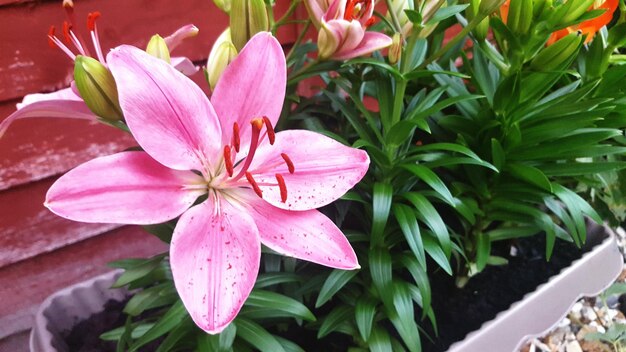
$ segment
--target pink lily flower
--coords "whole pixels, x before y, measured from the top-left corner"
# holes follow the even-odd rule
[[[72,86],[52,93],[39,93],[26,95],[21,103],[17,103],[17,110],[0,122],[0,139],[8,128],[14,121],[25,118],[39,117],[50,118],[68,118],[92,120],[99,119],[86,105],[72,82]],[[74,31],[71,24],[74,20],[72,2],[66,0],[63,4],[68,18],[63,27],[63,34],[65,41],[73,46],[78,54],[85,56],[92,55],[85,43]],[[100,43],[97,26],[97,19],[101,16],[98,11],[88,14],[87,26],[96,58],[106,66],[106,61]],[[197,35],[198,28],[190,24],[182,27],[169,36],[164,38],[170,50],[172,50],[181,43],[183,39]],[[199,70],[187,57],[171,57],[171,64],[185,74],[190,75]],[[76,56],[75,52],[55,36],[55,30],[52,26],[48,35],[50,47],[57,47],[61,50],[74,62]]]
[[[49,189],[45,205],[56,214],[75,221],[133,224],[157,224],[180,216],[173,234],[170,249],[170,261],[175,285],[184,305],[197,325],[208,333],[219,333],[234,319],[253,288],[258,272],[262,243],[276,252],[334,268],[349,269],[359,268],[355,253],[345,237],[332,221],[315,209],[336,200],[359,181],[368,170],[369,158],[364,151],[348,147],[320,134],[302,130],[274,132],[273,128],[281,112],[286,90],[286,65],[281,46],[267,31],[253,37],[225,70],[209,100],[193,82],[166,63],[130,46],[122,46],[111,51],[107,57],[110,68],[118,85],[120,104],[131,132],[145,152],[125,152],[95,159],[79,166],[62,177]],[[206,200],[194,206],[197,197],[207,195]]]
[[[326,11],[319,21],[318,46],[320,59],[326,59],[345,60],[366,55],[392,45],[392,38],[382,33],[365,31],[376,21],[373,16],[374,6],[374,0],[335,0],[329,4],[323,0],[307,0],[307,7],[311,8],[310,12],[315,15],[328,4]]]

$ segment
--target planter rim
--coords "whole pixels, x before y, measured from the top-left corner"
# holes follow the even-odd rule
[[[108,299],[118,299],[129,294],[125,288],[110,289],[110,287],[117,279],[122,274],[122,270],[118,269],[94,277],[59,290],[47,297],[40,305],[35,316],[34,324],[29,337],[29,346],[31,352],[39,352],[64,351],[59,346],[58,335],[64,329],[51,323],[49,315],[52,313],[57,317],[54,311],[50,312],[51,308],[59,301],[67,300],[71,300],[78,306],[84,309],[88,316],[96,312],[102,311],[103,305]],[[107,294],[100,295],[97,300],[85,299],[83,293],[93,289],[94,287],[103,288],[111,292]],[[71,313],[64,311],[60,313],[67,316],[62,318],[76,320],[87,316],[72,316]]]
[[[606,225],[592,224],[587,227],[588,232],[594,229],[605,238],[593,247],[570,265],[551,277],[545,282],[490,320],[482,324],[480,328],[467,334],[465,338],[452,344],[447,352],[502,351],[518,351],[525,342],[532,338],[541,336],[546,332],[554,328],[567,314],[578,300],[585,296],[595,296],[609,287],[622,271],[624,264],[624,258],[618,247],[615,232]]]

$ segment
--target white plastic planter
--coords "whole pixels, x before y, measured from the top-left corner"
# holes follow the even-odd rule
[[[110,288],[117,278],[121,275],[121,271],[113,271],[102,275],[66,288],[53,294],[42,303],[36,315],[34,325],[30,335],[30,352],[70,352],[61,335],[64,331],[71,330],[76,323],[89,317],[93,314],[103,311],[105,303],[111,299],[120,301],[128,297],[129,293],[125,288],[114,289]]]
[[[624,261],[617,244],[614,232],[606,226],[597,226],[593,225],[588,227],[588,237],[601,236],[601,242],[579,259],[553,277],[546,283],[540,286],[533,292],[526,295],[522,300],[515,303],[507,310],[500,313],[492,320],[483,324],[481,328],[467,335],[465,339],[452,345],[447,352],[499,352],[518,351],[525,342],[531,338],[541,336],[554,327],[565,317],[575,302],[584,296],[595,296],[611,285],[621,272],[623,267]]]

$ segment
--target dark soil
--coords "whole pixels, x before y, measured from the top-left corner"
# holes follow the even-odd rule
[[[116,342],[102,341],[99,336],[103,333],[124,325],[126,320],[126,316],[122,311],[127,301],[108,300],[105,304],[103,312],[98,313],[91,315],[88,319],[81,321],[74,326],[71,331],[67,331],[63,336],[70,352],[116,352]],[[140,352],[148,352],[156,350],[158,346],[158,342],[151,343],[139,349]]]
[[[429,322],[424,321],[421,325],[436,342],[432,343],[426,338],[422,339],[424,352],[445,352],[452,343],[464,339],[467,334],[480,328],[482,324],[494,318],[498,313],[507,309],[514,303],[520,300],[528,293],[533,291],[540,285],[569,265],[601,240],[589,238],[587,245],[580,249],[568,242],[557,240],[552,257],[548,263],[545,258],[545,236],[535,236],[527,238],[519,239],[513,244],[517,251],[517,256],[510,256],[511,242],[500,244],[497,248],[493,248],[493,254],[507,258],[510,264],[504,266],[489,266],[477,276],[471,278],[463,289],[456,288],[453,278],[444,273],[436,273],[431,276],[432,294],[432,304],[437,319],[439,335],[436,337]]]

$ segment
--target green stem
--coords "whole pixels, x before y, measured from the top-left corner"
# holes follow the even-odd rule
[[[391,16],[395,31],[400,33],[403,31],[396,13],[393,11],[393,7],[391,1],[392,0],[385,0],[388,10],[388,11]]]
[[[275,32],[278,28],[279,27],[285,24],[293,14],[295,10],[301,1],[302,0],[294,0],[284,15],[279,19],[274,24],[272,32]]]
[[[425,60],[419,67],[422,68],[433,62],[442,56],[450,50],[454,46],[468,35],[484,18],[484,16],[477,16],[472,19],[461,31],[444,46]]]
[[[316,60],[312,62],[307,66],[305,66],[296,72],[292,74],[290,79],[289,77],[287,81],[287,86],[291,86],[298,83],[300,81],[305,78],[306,78],[306,74],[319,63],[319,60],[316,59]],[[302,79],[301,76],[305,76]]]
[[[267,2],[266,3],[266,10],[268,17],[269,28],[271,29],[271,33],[276,36],[276,31],[277,27],[275,26],[273,10],[273,5],[271,1]]]
[[[304,27],[300,32],[296,40],[286,56],[286,62],[290,62],[289,61],[295,50],[299,45],[306,34],[312,22],[309,18],[306,23]]]
[[[500,56],[498,52],[494,50],[492,46],[486,41],[480,41],[479,46],[492,63],[504,74],[507,75],[507,74],[511,66],[504,62],[503,58]]]

